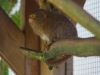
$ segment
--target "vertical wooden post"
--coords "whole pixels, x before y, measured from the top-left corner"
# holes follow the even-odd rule
[[[21,6],[22,10],[21,16],[22,15],[21,19],[23,20],[22,24],[25,24],[25,26],[23,25],[21,26],[24,26],[25,37],[25,47],[28,48],[36,50],[39,50],[39,37],[33,33],[33,32],[30,26],[29,25],[28,20],[29,16],[29,12],[30,13],[35,10],[38,9],[38,6],[36,2],[34,1],[36,0],[21,0],[22,6],[21,4],[22,8]],[[39,61],[35,59],[26,57],[25,60],[25,75],[39,75]]]

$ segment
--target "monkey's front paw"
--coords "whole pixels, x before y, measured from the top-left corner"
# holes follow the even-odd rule
[[[47,45],[43,47],[45,48],[42,50],[47,51],[49,50],[51,45]]]

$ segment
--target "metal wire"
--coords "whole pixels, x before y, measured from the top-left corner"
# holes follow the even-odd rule
[[[73,62],[73,75],[100,75],[100,57],[99,56],[97,57],[93,57],[81,58],[83,57],[79,58],[81,57],[75,57],[74,55]],[[86,0],[86,2],[84,6],[84,10],[85,10],[96,19],[99,21],[100,21],[100,0]],[[93,37],[94,35],[90,32],[84,28],[82,26],[78,24],[76,27],[77,27],[78,35],[79,37],[84,38]]]

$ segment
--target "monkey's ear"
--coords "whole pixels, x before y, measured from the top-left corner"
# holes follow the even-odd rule
[[[45,20],[47,16],[45,12],[42,12],[42,19],[40,20]]]

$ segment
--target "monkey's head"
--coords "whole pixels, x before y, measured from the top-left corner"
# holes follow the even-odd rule
[[[46,11],[42,9],[38,9],[40,10],[36,10],[32,12],[29,16],[29,21],[30,23],[37,22],[41,22],[46,19]]]

